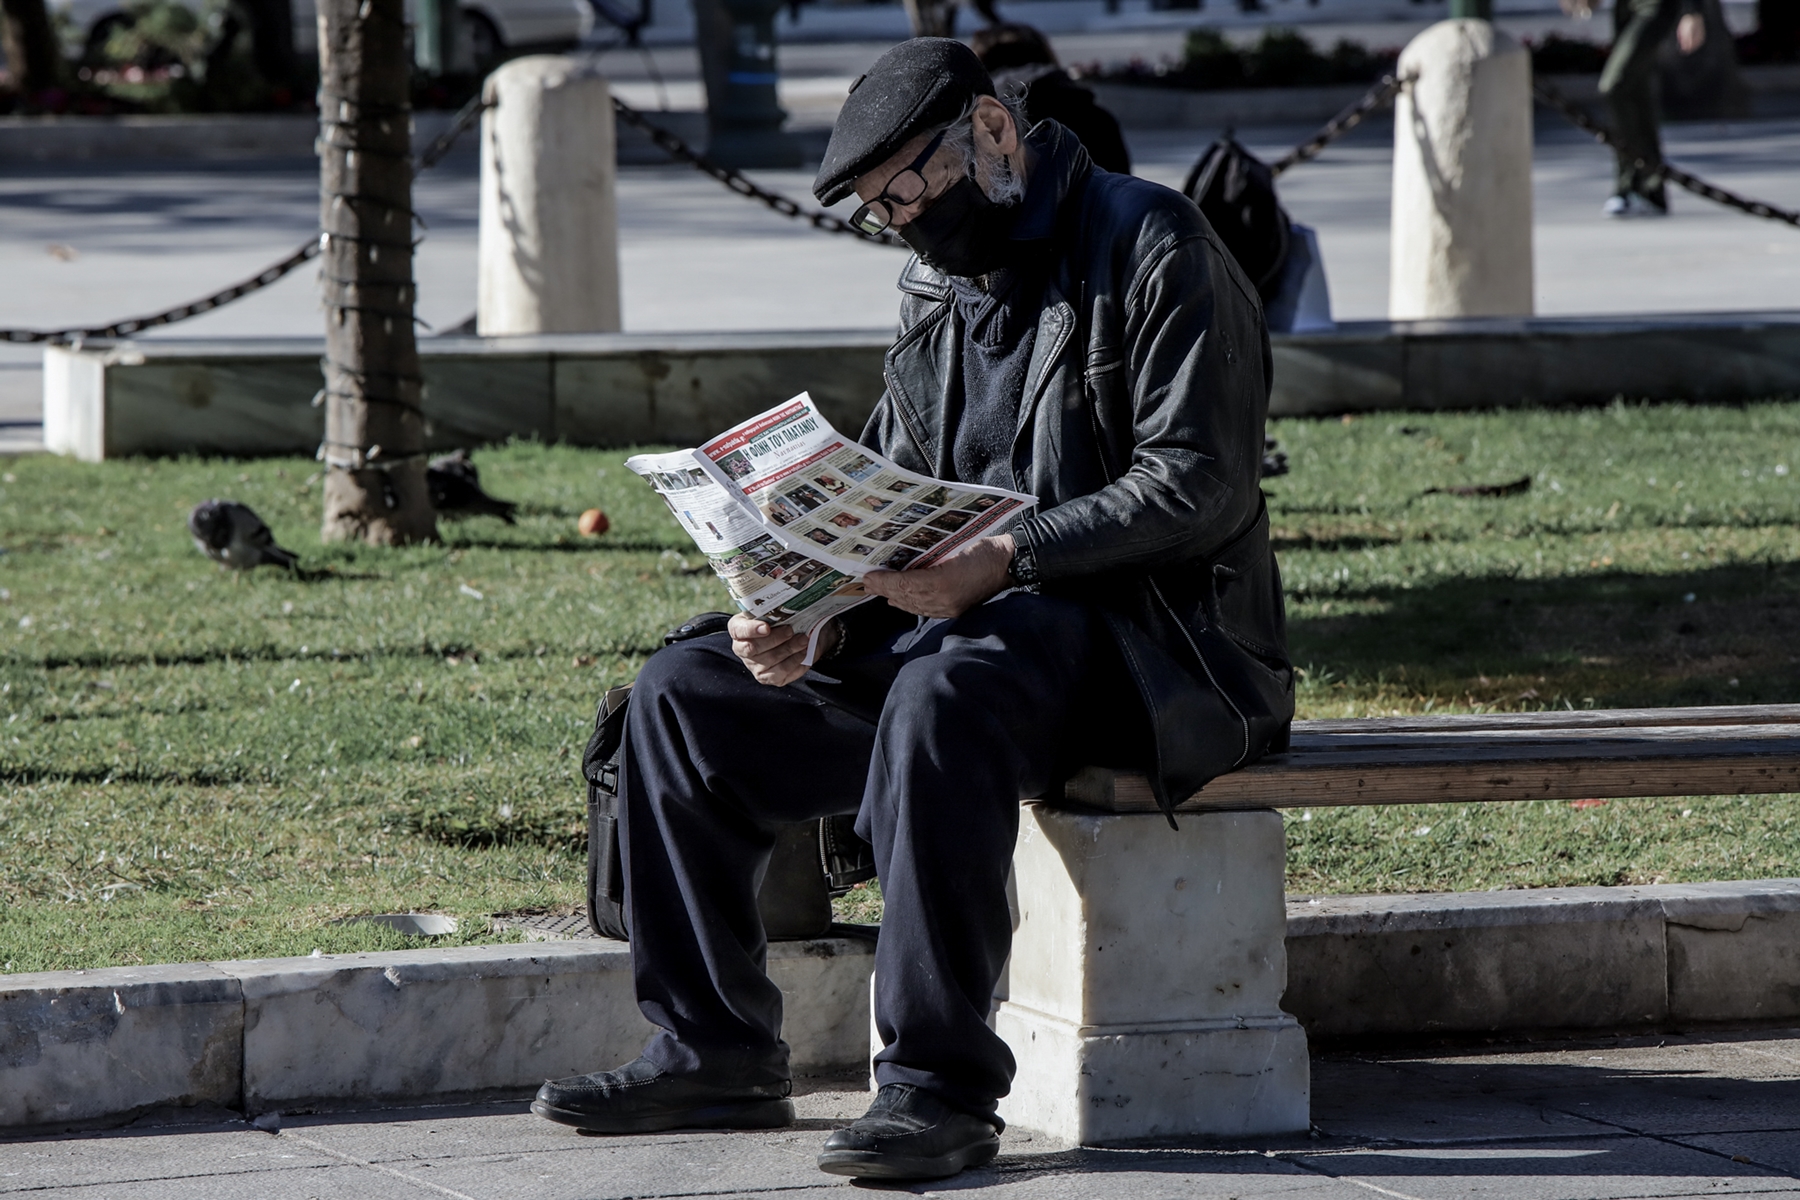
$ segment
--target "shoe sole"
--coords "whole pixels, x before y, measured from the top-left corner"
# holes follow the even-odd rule
[[[997,1156],[1000,1144],[997,1138],[943,1156],[932,1158],[893,1155],[872,1151],[828,1151],[818,1155],[818,1166],[825,1173],[856,1178],[898,1180],[931,1180],[951,1177],[966,1169],[986,1165]]]
[[[731,1129],[748,1130],[781,1128],[792,1124],[795,1118],[792,1102],[788,1098],[728,1103],[638,1116],[601,1117],[555,1106],[537,1099],[530,1106],[533,1113],[548,1120],[573,1127],[584,1134],[637,1134],[679,1129]]]

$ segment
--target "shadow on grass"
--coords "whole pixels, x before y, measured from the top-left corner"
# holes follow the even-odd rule
[[[186,717],[211,711],[213,706],[203,700],[190,700],[177,704],[162,705],[139,703],[133,701],[112,704],[98,703],[89,708],[69,710],[53,710],[40,713],[34,718],[39,724],[48,725],[95,720],[116,720],[128,715],[151,717]]]
[[[29,786],[48,783],[89,784],[125,784],[205,788],[240,785],[262,781],[262,776],[254,772],[184,771],[163,771],[134,768],[111,769],[104,767],[55,767],[22,766],[18,767],[0,767],[0,786]]]
[[[443,539],[444,548],[558,553],[583,553],[660,552],[672,549],[684,554],[693,552],[691,543],[682,546],[666,541],[613,539],[603,535],[599,538],[564,541],[509,540],[505,538],[451,535]]]
[[[1451,705],[1495,705],[1506,708],[1651,706],[1800,702],[1800,563],[1719,566],[1681,574],[1651,575],[1611,572],[1556,579],[1462,578],[1409,589],[1374,589],[1337,598],[1318,597],[1290,609],[1290,644],[1295,660],[1314,674],[1313,687],[1359,693],[1386,691]],[[1330,615],[1333,605],[1362,606],[1377,600],[1382,611]]]
[[[545,504],[528,501],[520,501],[516,511],[517,516],[532,518],[537,517],[568,520],[576,520],[586,510],[554,504]]]
[[[387,580],[389,576],[373,572],[359,572],[330,567],[322,568],[297,567],[292,572],[293,578],[298,582],[310,584],[329,582],[365,582]]]
[[[1386,547],[1397,544],[1402,540],[1398,534],[1387,536],[1357,535],[1328,536],[1322,537],[1303,533],[1293,534],[1275,534],[1271,540],[1274,550],[1279,553],[1295,551],[1349,552]]]
[[[89,670],[146,667],[201,666],[231,663],[315,662],[327,665],[382,661],[436,660],[453,657],[483,661],[511,661],[538,658],[536,647],[525,645],[495,650],[480,650],[462,643],[392,646],[362,651],[299,654],[291,648],[272,645],[256,647],[220,647],[186,653],[137,653],[101,650],[38,656],[0,654],[0,665],[15,665],[44,670],[84,669]],[[660,639],[652,644],[625,644],[588,648],[586,654],[627,657],[647,656],[661,647]]]

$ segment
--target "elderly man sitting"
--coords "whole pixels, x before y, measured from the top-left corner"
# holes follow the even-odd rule
[[[1037,511],[931,568],[867,576],[877,600],[835,620],[815,667],[802,666],[805,638],[740,613],[725,633],[681,643],[652,657],[639,678],[625,732],[620,794],[625,900],[640,1009],[657,1030],[640,1058],[620,1068],[545,1084],[533,1111],[593,1133],[628,1133],[680,1127],[768,1128],[793,1120],[779,990],[768,980],[755,890],[782,824],[851,811],[873,850],[886,905],[876,959],[877,1095],[864,1118],[828,1137],[818,1162],[828,1173],[888,1179],[940,1178],[993,1158],[1015,1060],[986,1022],[1012,933],[1005,890],[1023,797],[1043,796],[1084,761],[1145,768],[1165,806],[1285,743],[1293,706],[1281,594],[1259,482],[1271,356],[1257,295],[1191,202],[1162,186],[1097,169],[1069,131],[1049,120],[1026,131],[968,48],[948,39],[914,39],[887,52],[851,88],[814,186],[825,204],[857,193],[856,224],[872,233],[891,228],[917,251],[901,272],[901,331],[886,360],[887,386],[862,439],[909,470],[1036,494]]]

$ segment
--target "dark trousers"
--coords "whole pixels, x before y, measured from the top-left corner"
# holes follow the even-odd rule
[[[1616,194],[1633,192],[1662,201],[1664,188],[1659,129],[1660,113],[1658,50],[1676,28],[1681,15],[1680,0],[1615,0],[1613,45],[1598,85],[1611,110],[1615,135]]]
[[[1006,888],[1021,798],[1044,794],[1093,747],[1117,735],[1092,715],[1141,722],[1140,709],[1099,618],[1073,601],[1015,592],[951,621],[931,622],[877,653],[820,670],[783,689],[756,684],[723,634],[678,644],[654,655],[638,678],[628,717],[622,775],[622,853],[636,987],[641,1012],[657,1029],[644,1054],[666,1072],[721,1084],[787,1079],[789,1050],[781,1038],[781,996],[765,974],[766,944],[755,897],[780,825],[856,811],[858,833],[873,844],[886,907],[876,957],[875,1019],[887,1046],[877,1058],[877,1081],[918,1085],[966,1111],[989,1116],[1010,1085],[1015,1060],[987,1023],[993,990],[1010,948],[1011,924]]]

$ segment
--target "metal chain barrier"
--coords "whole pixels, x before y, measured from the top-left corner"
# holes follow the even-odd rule
[[[847,235],[868,242],[908,249],[902,240],[888,232],[871,235],[853,227],[846,221],[828,212],[805,208],[787,197],[760,187],[736,170],[719,165],[691,148],[680,137],[650,121],[643,113],[615,96],[611,100],[620,118],[646,134],[656,146],[674,158],[698,169],[739,195],[761,202],[780,215],[809,223],[812,227],[829,233]]]
[[[253,276],[201,299],[145,317],[129,319],[98,328],[52,330],[0,330],[0,341],[12,343],[34,343],[119,338],[207,313],[273,284],[321,253],[322,239],[313,238],[302,244],[286,257]],[[479,117],[485,106],[479,94],[457,112],[449,126],[421,153],[414,175],[437,164],[457,140]]]
[[[1755,216],[1774,220],[1800,227],[1800,212],[1782,209],[1764,202],[1744,197],[1712,184],[1665,161],[1661,169],[1665,177],[1688,191],[1719,204]],[[1552,85],[1534,81],[1533,89],[1538,98],[1556,110],[1573,124],[1607,146],[1617,150],[1617,144],[1610,130],[1596,122]],[[1650,166],[1644,160],[1638,159],[1638,166]]]
[[[740,172],[713,161],[615,95],[612,104],[621,120],[645,133],[660,150],[710,176],[736,194],[760,202],[783,217],[802,221],[821,231],[893,247],[908,248],[902,240],[890,232],[870,236],[829,212],[808,208],[776,192],[761,187]],[[54,330],[0,330],[0,341],[16,343],[118,338],[206,313],[271,285],[320,253],[320,242],[314,238],[255,276],[199,300],[152,315],[97,328]],[[1406,82],[1390,74],[1378,82],[1364,97],[1335,116],[1316,133],[1270,166],[1274,177],[1317,157],[1325,148],[1393,101]],[[1800,213],[1737,195],[1665,162],[1662,169],[1667,178],[1690,192],[1739,211],[1800,227]],[[460,108],[448,128],[421,153],[416,172],[436,165],[487,106],[479,95]],[[1575,125],[1608,146],[1615,146],[1612,134],[1549,84],[1534,82],[1535,95]]]
[[[1393,74],[1382,78],[1364,97],[1339,113],[1310,138],[1271,165],[1270,169],[1273,176],[1278,177],[1294,166],[1310,161],[1334,141],[1359,125],[1370,115],[1389,105],[1405,84]]]
[[[0,340],[13,343],[31,343],[91,339],[107,339],[131,335],[145,329],[170,324],[211,311],[274,283],[320,253],[320,242],[313,238],[285,258],[252,277],[199,300],[146,317],[130,319],[99,328],[46,331],[9,329],[0,331]]]
[[[612,104],[622,120],[645,133],[656,146],[675,159],[695,167],[741,196],[760,201],[782,216],[805,221],[820,230],[907,249],[903,240],[888,232],[877,235],[866,234],[830,213],[806,208],[784,196],[759,186],[737,171],[717,164],[691,147],[677,135],[651,121],[645,114],[615,96]],[[1366,117],[1389,104],[1404,84],[1391,74],[1382,78],[1361,100],[1343,110],[1314,135],[1272,165],[1271,170],[1277,176],[1296,165],[1312,160],[1334,141],[1359,125]]]
[[[479,90],[453,117],[449,126],[421,154],[415,169],[415,175],[436,165],[452,147],[458,138],[472,126],[489,105]]]
[[[655,145],[676,160],[691,165],[740,196],[760,202],[784,217],[800,220],[821,231],[888,246],[906,248],[906,243],[890,232],[870,236],[831,213],[805,207],[780,194],[761,187],[737,170],[716,163],[627,103],[614,96],[612,104],[622,120],[645,133]],[[126,320],[102,327],[55,330],[0,330],[0,340],[21,343],[118,338],[201,315],[273,284],[320,253],[321,241],[312,238],[285,258],[252,277],[199,300],[149,316]],[[1272,165],[1275,175],[1314,158],[1327,146],[1392,100],[1402,83],[1390,75],[1377,84],[1361,101],[1343,111],[1310,139]],[[435,166],[487,106],[479,94],[459,109],[448,128],[421,153],[416,172]]]

